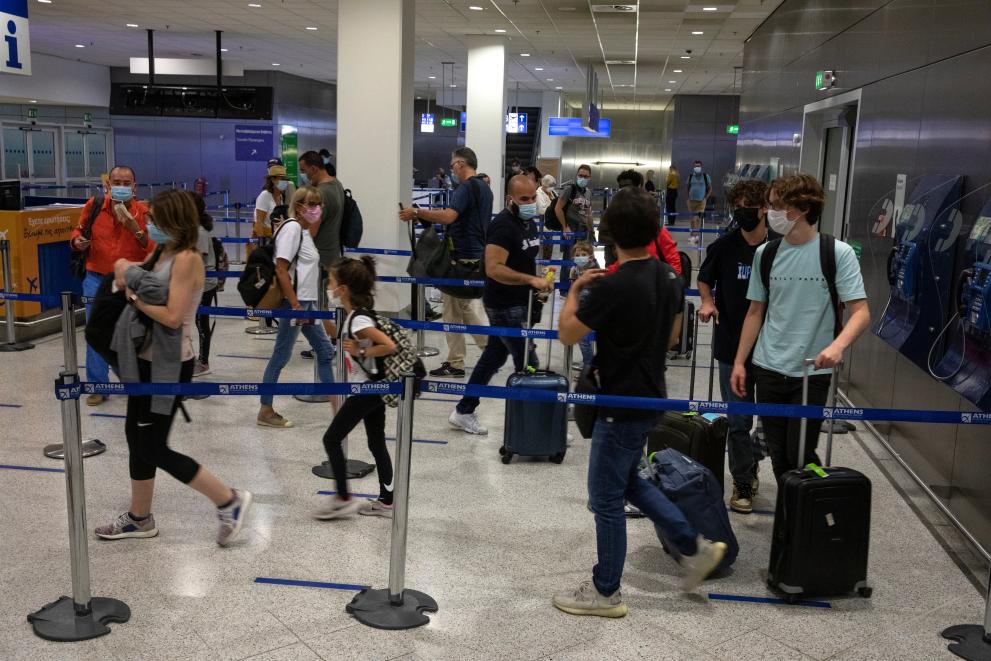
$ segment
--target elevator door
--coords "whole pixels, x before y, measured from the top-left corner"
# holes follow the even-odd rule
[[[841,239],[845,238],[845,229],[844,214],[850,158],[849,139],[850,131],[847,126],[826,128],[823,132],[823,156],[820,177],[826,196],[822,217],[822,231],[832,234]]]

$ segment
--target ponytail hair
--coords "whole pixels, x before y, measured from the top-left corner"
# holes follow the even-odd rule
[[[352,306],[356,308],[374,309],[374,291],[376,279],[376,261],[370,256],[366,255],[358,259],[346,259],[331,267],[331,271],[336,281],[340,284],[348,287]]]

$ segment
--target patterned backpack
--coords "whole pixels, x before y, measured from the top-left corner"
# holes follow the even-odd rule
[[[426,370],[417,353],[415,345],[411,340],[409,332],[398,325],[389,318],[383,316],[372,310],[362,309],[355,309],[348,324],[347,333],[349,337],[354,337],[350,327],[355,315],[363,315],[374,320],[377,328],[392,340],[396,347],[396,352],[388,356],[376,358],[378,373],[373,380],[399,381],[404,373],[412,372],[415,376],[414,383],[414,396],[418,397],[420,393],[420,384],[426,375]],[[394,408],[399,406],[400,395],[383,395],[383,399],[387,405]]]

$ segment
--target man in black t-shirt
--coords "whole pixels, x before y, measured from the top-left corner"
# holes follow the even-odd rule
[[[516,175],[509,181],[510,204],[492,220],[487,229],[485,252],[486,279],[483,296],[483,302],[491,327],[522,328],[531,324],[526,318],[531,290],[549,291],[553,283],[536,275],[536,260],[540,245],[537,225],[536,184],[525,175]],[[516,371],[523,371],[524,339],[520,337],[491,337],[481,355],[468,381],[469,385],[486,385],[512,354]],[[448,419],[452,426],[472,434],[486,435],[488,431],[478,420],[474,412],[479,404],[479,398],[465,396]],[[531,352],[529,364],[536,367],[536,356]]]
[[[766,183],[756,180],[739,181],[731,190],[728,197],[734,205],[733,219],[738,228],[710,244],[698,277],[698,287],[702,303],[699,312],[699,319],[705,323],[715,319],[712,351],[719,365],[720,389],[725,402],[755,402],[753,364],[747,363],[747,397],[738,397],[730,388],[730,379],[744,321],[750,305],[747,294],[754,256],[758,247],[767,241],[769,232],[765,222]],[[758,487],[758,463],[762,456],[751,439],[752,415],[728,415],[729,430],[728,439],[730,472],[735,483],[729,506],[735,511],[746,514],[752,512],[752,501]]]
[[[642,189],[628,188],[618,191],[603,216],[602,225],[611,233],[620,267],[608,277],[603,270],[588,270],[573,285],[560,317],[559,339],[569,347],[594,330],[598,349],[593,363],[598,372],[599,390],[603,395],[665,397],[664,366],[671,328],[681,300],[682,281],[672,268],[649,255],[647,247],[659,233],[659,213],[652,197]],[[555,594],[553,605],[568,614],[622,617],[628,612],[619,590],[626,556],[626,520],[623,500],[628,501],[659,527],[667,541],[678,549],[685,574],[681,583],[682,590],[694,590],[721,561],[727,546],[704,539],[680,511],[659,489],[639,476],[638,465],[643,453],[646,436],[657,420],[657,412],[638,409],[600,407],[593,432],[588,477],[589,505],[595,516],[598,558],[591,577],[576,588]]]

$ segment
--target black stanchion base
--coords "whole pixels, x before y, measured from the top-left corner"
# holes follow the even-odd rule
[[[372,473],[375,469],[375,465],[358,460],[349,459],[347,462],[347,479],[360,479]],[[312,468],[313,475],[327,479],[334,479],[334,475],[329,461],[328,461]]]
[[[86,458],[100,454],[106,451],[107,447],[105,443],[98,439],[91,439],[81,443],[82,451],[82,457]],[[64,460],[64,444],[52,444],[44,447],[43,452],[45,456],[53,459]]]
[[[430,619],[423,612],[437,612],[439,607],[433,598],[421,592],[407,589],[403,591],[403,603],[396,605],[390,601],[389,589],[364,589],[346,606],[346,611],[363,624],[379,629],[396,630],[415,628],[429,623]]]
[[[0,352],[19,352],[33,349],[35,345],[25,342],[16,342],[12,343],[4,343],[0,344]]]
[[[955,641],[948,646],[948,650],[959,657],[971,661],[991,661],[991,638],[985,635],[984,627],[980,625],[955,625],[944,630],[941,634],[943,638]]]
[[[56,601],[48,604],[38,611],[27,616],[28,621],[32,624],[35,634],[44,639],[61,642],[69,642],[87,640],[108,634],[112,630],[105,625],[110,622],[125,623],[130,619],[131,613],[129,608],[124,602],[111,598],[94,597],[90,600],[90,612],[82,616],[76,613],[75,605],[71,597],[63,596]]]
[[[330,400],[330,396],[326,395],[293,395],[293,398],[299,401],[306,403],[328,403]]]

